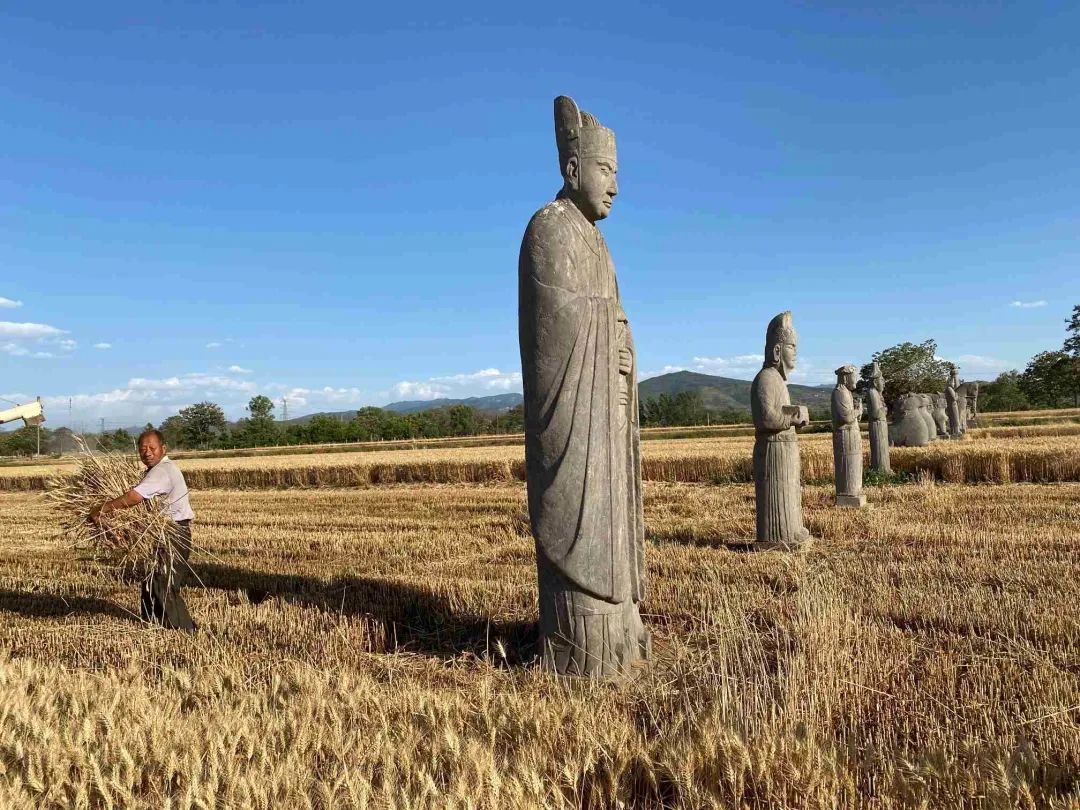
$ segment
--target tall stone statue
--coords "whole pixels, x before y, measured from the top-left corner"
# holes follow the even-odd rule
[[[933,406],[933,400],[929,394],[919,394],[919,412],[921,417],[926,425],[928,442],[932,442],[937,440],[937,430],[932,410]]]
[[[889,426],[889,436],[890,444],[895,447],[920,447],[928,444],[929,438],[927,426],[920,412],[922,405],[919,393],[909,393],[896,399],[893,403],[891,409],[892,420]]]
[[[634,663],[649,658],[652,643],[638,611],[646,590],[635,349],[626,315],[621,305],[613,263],[597,223],[608,216],[617,191],[615,135],[566,96],[555,98],[555,133],[564,185],[555,200],[534,214],[525,232],[519,256],[519,340],[523,374],[528,502],[537,555],[542,665],[558,673],[603,678],[627,674]]]
[[[887,411],[882,393],[884,386],[884,379],[878,363],[874,362],[871,377],[871,386],[867,392],[870,448],[870,459],[871,469],[877,472],[885,474],[892,474],[889,458],[889,442],[887,416]]]
[[[933,405],[932,412],[935,424],[936,432],[939,439],[944,438],[948,438],[948,424],[946,396],[942,393],[936,393],[932,395]]]
[[[955,439],[960,437],[963,432],[962,428],[959,397],[957,390],[959,383],[958,371],[953,368],[945,389],[947,408],[949,435]]]
[[[806,546],[810,540],[809,530],[803,525],[800,453],[796,428],[809,424],[808,408],[791,404],[786,380],[796,364],[797,340],[790,312],[784,312],[772,319],[767,328],[764,364],[751,385],[751,408],[755,431],[753,458],[756,504],[756,546],[763,550],[776,549],[795,550]]]
[[[860,508],[866,505],[866,496],[862,494],[863,461],[861,433],[859,423],[862,413],[861,402],[852,396],[856,386],[856,368],[852,365],[846,365],[836,370],[837,382],[832,394],[831,407],[836,498],[836,505],[842,507]]]

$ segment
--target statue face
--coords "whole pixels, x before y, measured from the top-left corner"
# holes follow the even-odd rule
[[[797,345],[794,341],[783,344],[780,348],[780,367],[785,380],[791,372],[795,369],[797,357]]]
[[[565,173],[565,187],[569,197],[591,223],[606,218],[609,214],[618,191],[616,176],[618,171],[617,162],[614,157],[588,157],[579,159],[575,157],[568,161]]]

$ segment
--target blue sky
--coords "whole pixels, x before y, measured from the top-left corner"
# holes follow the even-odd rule
[[[7,4],[0,20],[0,397],[44,397],[51,426],[74,423],[120,425],[160,420],[190,402],[212,398],[237,417],[253,393],[290,397],[290,415],[406,399],[497,393],[520,388],[516,324],[516,261],[524,225],[560,186],[552,126],[552,97],[567,93],[617,133],[621,195],[603,228],[615,260],[644,375],[682,367],[748,379],[756,371],[767,319],[790,307],[800,334],[801,382],[828,382],[833,368],[898,342],[933,337],[967,377],[988,377],[1062,343],[1065,317],[1080,297],[1080,7],[1076,3],[853,4],[704,4],[675,11],[641,5],[445,4],[141,4]]]

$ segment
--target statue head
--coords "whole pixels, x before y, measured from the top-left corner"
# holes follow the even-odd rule
[[[878,392],[882,392],[884,387],[884,379],[878,363],[874,361],[872,365],[871,380],[872,385]]]
[[[792,323],[792,316],[790,311],[786,311],[772,318],[767,328],[764,363],[763,367],[775,367],[785,380],[795,367],[797,354],[797,336]]]
[[[853,365],[847,364],[835,370],[837,377],[837,385],[846,388],[851,391],[855,390],[857,382],[856,375],[856,370]]]
[[[579,110],[574,100],[566,96],[558,96],[554,103],[555,130],[560,166],[564,182],[560,196],[570,200],[591,223],[608,217],[618,190],[616,177],[618,169],[614,133],[601,125],[592,114]]]
[[[948,386],[954,389],[960,385],[959,373],[957,368],[953,366],[950,376]]]

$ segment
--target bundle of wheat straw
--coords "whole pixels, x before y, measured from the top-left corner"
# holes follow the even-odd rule
[[[98,525],[87,520],[92,509],[127,492],[141,480],[144,470],[136,457],[114,453],[90,454],[84,446],[84,454],[76,473],[53,477],[50,481],[46,496],[59,517],[61,531],[75,548],[88,554],[124,579],[144,580],[174,561],[177,526],[163,511],[165,504],[152,499],[136,507],[114,511],[102,516]]]

